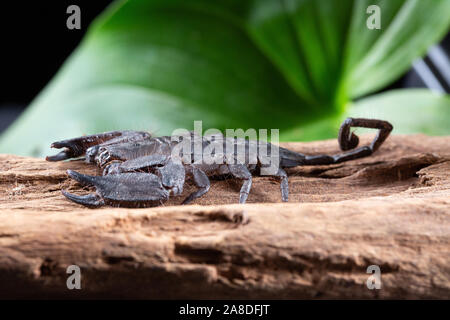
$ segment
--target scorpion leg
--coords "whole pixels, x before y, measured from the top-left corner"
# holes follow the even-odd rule
[[[373,119],[351,118],[347,118],[342,125],[339,132],[339,137],[338,139],[341,150],[346,151],[355,148],[359,142],[359,138],[354,133],[350,133],[350,127],[361,127],[366,128],[379,129],[378,133],[370,145],[357,148],[353,150],[334,155],[321,155],[305,156],[303,164],[310,165],[317,165],[338,163],[350,160],[352,160],[368,156],[375,152],[387,138],[394,127],[387,121]]]
[[[279,168],[277,173],[276,176],[277,178],[278,176],[281,180],[281,184],[280,185],[282,200],[283,202],[287,202],[288,201],[289,191],[288,178],[287,174],[283,169]]]
[[[228,165],[231,174],[236,178],[244,180],[244,182],[241,188],[240,193],[240,198],[239,203],[245,203],[248,197],[252,184],[252,176],[250,172],[246,166],[241,164],[234,164],[232,165]]]
[[[205,173],[201,170],[197,168],[193,167],[191,173],[193,177],[194,182],[199,189],[196,191],[190,194],[182,203],[183,205],[188,203],[195,199],[200,197],[209,191],[210,186],[210,182],[209,179]]]
[[[138,141],[150,137],[150,134],[145,132],[129,131],[112,131],[99,134],[78,137],[73,139],[63,140],[52,143],[51,147],[59,149],[64,147],[64,150],[55,155],[46,157],[46,161],[59,161],[78,157],[84,155],[92,146],[94,154],[98,149],[97,145],[104,144],[105,142],[116,143],[127,141]]]

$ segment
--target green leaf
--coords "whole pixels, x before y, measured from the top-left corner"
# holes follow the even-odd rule
[[[328,124],[341,115],[350,99],[376,90],[398,77],[408,68],[412,60],[423,53],[447,31],[450,21],[450,0],[425,1],[409,0],[278,0],[130,0],[116,2],[95,21],[82,43],[66,62],[55,77],[20,118],[0,139],[0,151],[38,156],[50,153],[48,146],[55,140],[114,129],[144,129],[163,135],[180,127],[191,129],[195,120],[203,120],[203,128],[255,128],[280,129],[283,139],[319,139],[330,132]],[[381,30],[370,30],[366,27],[367,5],[380,5],[382,17]]]
[[[384,119],[390,121],[394,127],[393,134],[409,134],[422,133],[430,135],[450,135],[450,96],[438,94],[428,90],[422,89],[409,89],[407,90],[394,90],[367,98],[360,100],[350,107],[347,116],[369,118]],[[364,129],[358,129],[358,132],[364,132]]]
[[[447,31],[450,20],[450,1],[432,1],[412,0],[408,1],[396,0],[379,1],[382,17],[382,29],[374,33],[366,28],[361,28],[362,22],[357,20],[362,16],[357,14],[353,19],[355,23],[351,30],[346,63],[346,84],[350,97],[355,98],[382,88],[408,69],[415,58],[423,55],[431,44],[439,40],[442,35],[442,31]],[[356,1],[359,7],[358,12],[375,2],[371,0]],[[386,23],[388,27],[383,27]],[[358,49],[353,51],[354,47]]]

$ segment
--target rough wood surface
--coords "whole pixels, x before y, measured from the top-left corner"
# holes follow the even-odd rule
[[[68,179],[65,172],[69,168],[86,173],[96,173],[96,169],[80,161],[50,163],[43,160],[0,154],[0,297],[155,298],[450,298],[450,137],[392,136],[374,156],[337,165],[300,167],[289,171],[290,203],[280,203],[279,183],[266,177],[255,178],[247,205],[237,205],[240,183],[234,180],[214,181],[208,194],[189,206],[176,206],[193,187],[188,185],[182,197],[174,198],[162,208],[126,209],[121,208],[87,209],[66,200],[61,194],[61,187],[75,193],[85,193],[78,184]],[[284,147],[310,154],[338,152],[337,140],[309,143],[285,143]],[[66,267],[74,264],[81,267],[82,290],[68,290],[66,286]],[[380,265],[382,286],[381,290],[369,290],[365,284],[369,276],[365,271],[369,265]],[[365,136],[361,143],[368,143],[369,137]]]

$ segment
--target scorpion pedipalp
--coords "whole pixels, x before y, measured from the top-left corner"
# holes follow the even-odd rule
[[[53,156],[47,156],[46,161],[59,161],[79,157],[85,155],[86,151],[92,147],[97,146],[92,150],[98,150],[99,145],[105,145],[110,144],[144,140],[152,136],[148,133],[139,131],[112,131],[104,133],[84,136],[71,139],[63,140],[52,143],[51,147],[59,149],[64,148],[64,150]],[[89,154],[87,158],[94,158],[95,154]]]
[[[70,177],[84,185],[90,185],[95,187],[96,193],[83,196],[79,196],[71,194],[64,190],[62,195],[75,202],[89,206],[99,206],[106,204],[128,207],[142,206],[146,207],[158,205],[167,200],[169,196],[169,192],[163,186],[159,177],[150,173],[140,173],[136,172],[115,174],[103,176],[95,176],[85,175],[69,169],[67,173]]]

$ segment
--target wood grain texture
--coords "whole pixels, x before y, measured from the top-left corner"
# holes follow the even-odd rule
[[[28,297],[33,298],[62,297],[77,298],[299,298],[450,298],[450,137],[415,136],[391,136],[374,156],[335,165],[299,167],[289,170],[290,203],[282,203],[278,182],[266,177],[255,177],[247,205],[238,205],[240,182],[235,180],[213,181],[209,193],[189,206],[177,206],[194,187],[188,184],[183,195],[172,199],[162,207],[142,209],[110,208],[88,209],[68,201],[61,194],[61,188],[80,194],[90,192],[66,177],[65,171],[70,168],[84,173],[97,174],[97,169],[80,161],[50,163],[43,160],[0,154],[0,298]],[[337,140],[309,143],[284,143],[284,147],[307,154],[338,153]],[[66,267],[73,264],[80,266],[82,275],[82,290],[68,290],[66,286]],[[365,284],[369,276],[365,271],[369,265],[380,265],[382,285],[381,290],[369,290]],[[370,136],[362,136],[361,144],[370,142]]]

